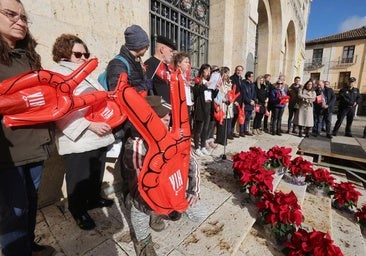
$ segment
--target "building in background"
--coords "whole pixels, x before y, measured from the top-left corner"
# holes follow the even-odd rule
[[[236,65],[243,65],[246,71],[253,71],[255,76],[271,73],[274,83],[279,75],[285,75],[289,84],[295,76],[302,76],[303,72],[305,55],[305,41],[311,0],[152,0],[107,0],[103,1],[95,0],[51,0],[47,1],[39,0],[22,0],[31,22],[30,29],[38,42],[37,51],[41,54],[43,68],[48,69],[56,65],[52,60],[52,44],[61,33],[70,33],[78,35],[87,43],[92,56],[96,56],[100,60],[98,68],[92,75],[96,76],[104,70],[109,60],[119,53],[120,48],[124,41],[124,30],[133,24],[139,24],[150,35],[151,43],[150,54],[154,51],[156,37],[161,34],[171,39],[177,44],[178,50],[188,52],[191,57],[192,67],[196,70],[205,63],[229,67],[233,73]],[[54,186],[41,187],[40,196],[41,205],[60,199],[60,185]],[[53,167],[62,165],[53,163],[46,166],[43,181],[47,184],[54,184],[56,177],[62,177],[63,173],[57,173]],[[109,187],[117,187],[119,175],[114,176],[116,172],[106,171],[104,180],[109,183]],[[144,60],[150,57],[149,53],[144,55]],[[58,184],[63,183],[57,178]]]
[[[354,77],[357,79],[356,84],[359,89],[364,99],[366,95],[366,85],[365,81],[366,75],[365,59],[366,55],[366,26],[341,33],[307,41],[305,54],[306,58],[304,66],[304,78],[312,78],[316,80],[328,80],[336,93],[347,83],[349,77]],[[366,114],[366,105],[363,103],[358,109],[358,114]]]
[[[136,1],[114,0],[99,1],[95,0],[69,0],[59,1],[23,0],[31,20],[31,30],[39,43],[38,50],[41,54],[44,68],[54,65],[51,59],[52,42],[62,33],[71,33],[79,35],[87,42],[93,55],[100,59],[100,64],[97,70],[101,72],[112,57],[118,53],[121,45],[124,41],[123,30],[132,24],[137,24],[141,26],[150,34],[152,49],[157,35],[164,35],[174,40],[178,46],[178,50],[190,53],[193,68],[197,68],[204,63],[214,64],[220,66],[228,66],[233,70],[236,65],[243,65],[246,70],[254,71],[256,75],[270,73],[275,80],[280,73],[286,75],[288,81],[292,81],[295,76],[302,76],[305,53],[305,39],[311,0],[160,0],[140,0]]]

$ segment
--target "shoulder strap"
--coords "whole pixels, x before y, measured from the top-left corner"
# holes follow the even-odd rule
[[[126,59],[122,56],[121,55],[117,55],[116,54],[115,59],[117,59],[121,61],[125,64],[127,68],[128,76],[130,76],[130,68],[129,64]]]

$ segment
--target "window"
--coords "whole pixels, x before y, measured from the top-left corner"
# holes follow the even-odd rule
[[[323,53],[323,49],[314,49],[313,52],[312,64],[318,66],[320,66],[322,63]]]
[[[340,72],[339,77],[338,83],[338,87],[336,88],[340,89],[344,86],[347,85],[348,81],[349,77],[350,79],[351,73],[352,72]]]
[[[209,18],[209,0],[151,0],[150,13],[150,19],[152,47],[152,52],[154,52],[155,42],[157,36],[164,36],[171,39],[177,46],[177,51],[183,51],[189,54],[191,65],[193,69],[198,69],[202,64],[207,63],[208,59]]]
[[[353,63],[354,54],[355,46],[345,46],[343,49],[343,51],[341,63]]]
[[[320,73],[310,73],[310,78],[314,81],[316,81],[320,80]]]

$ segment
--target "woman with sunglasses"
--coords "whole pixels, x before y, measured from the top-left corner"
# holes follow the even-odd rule
[[[49,156],[49,146],[52,141],[49,124],[35,125],[16,128],[8,128],[4,126],[3,117],[0,116],[0,236],[0,255],[6,256],[35,255],[51,255],[56,251],[50,246],[42,246],[34,242],[34,231],[36,223],[37,201],[37,190],[39,186],[44,162]],[[23,4],[18,0],[0,0],[0,82],[28,71],[41,68],[41,62],[39,54],[35,50],[36,42],[28,30],[28,18],[25,12]]]
[[[73,217],[80,228],[86,230],[90,230],[95,227],[95,223],[86,210],[102,207],[108,207],[113,204],[113,200],[102,198],[100,194],[103,175],[104,171],[107,146],[114,142],[114,137],[108,124],[101,122],[89,122],[84,116],[87,109],[82,109],[72,113],[56,122],[57,129],[56,134],[56,143],[58,151],[64,160],[66,171],[66,181],[68,200],[68,207]],[[52,50],[53,60],[59,64],[53,71],[66,75],[75,70],[78,66],[86,61],[90,56],[89,50],[85,43],[75,35],[67,34],[63,34],[57,38]],[[73,94],[78,95],[96,90],[104,90],[102,86],[95,80],[88,76],[85,80],[76,87]]]

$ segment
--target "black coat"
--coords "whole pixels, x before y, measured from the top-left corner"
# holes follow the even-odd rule
[[[235,74],[230,77],[230,78],[232,82],[232,85],[236,84],[236,88],[235,93],[240,93],[236,100],[234,101],[237,102],[241,107],[243,100],[243,94],[242,96],[244,81],[243,83],[243,79],[236,74]],[[234,114],[238,114],[238,111],[236,106],[233,107]]]

